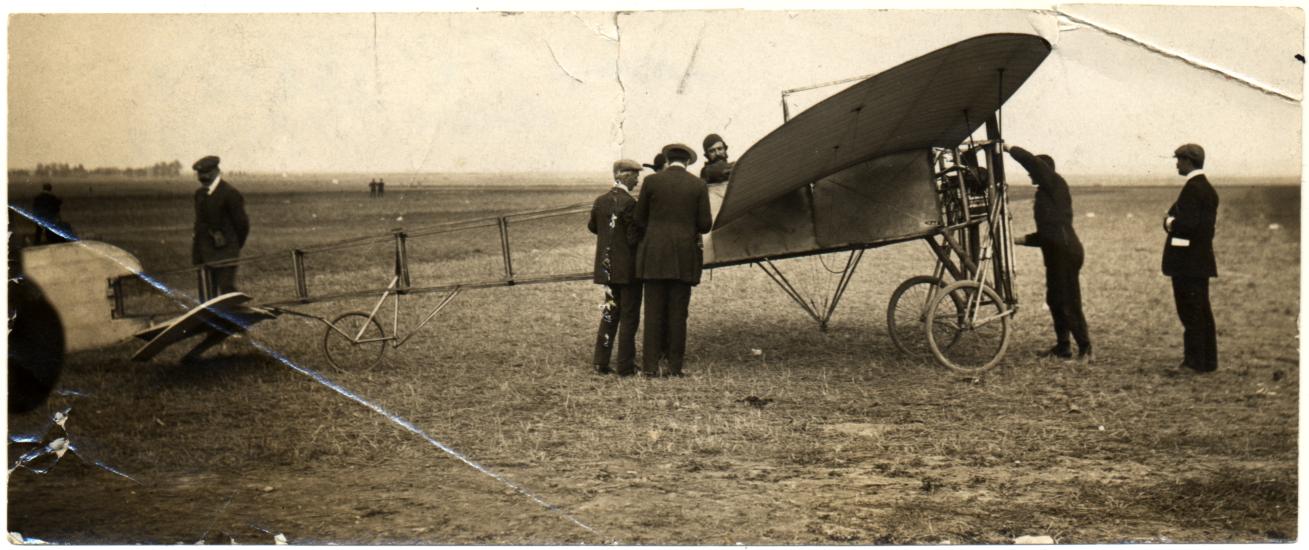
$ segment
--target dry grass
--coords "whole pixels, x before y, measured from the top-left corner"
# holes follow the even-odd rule
[[[824,334],[754,267],[713,271],[693,296],[687,380],[597,378],[588,371],[600,291],[588,282],[467,291],[427,330],[370,372],[333,372],[317,350],[322,327],[290,317],[264,324],[251,337],[407,419],[435,438],[595,528],[589,532],[238,340],[201,365],[177,365],[178,349],[144,365],[129,363],[132,344],[71,359],[63,384],[91,394],[74,400],[71,430],[100,458],[143,479],[142,487],[68,463],[46,477],[15,473],[10,483],[10,529],[43,539],[72,542],[191,542],[213,529],[253,543],[268,538],[250,525],[286,533],[292,542],[427,543],[860,543],[1006,542],[1022,534],[1047,534],[1061,543],[1140,541],[1270,541],[1296,538],[1299,229],[1298,188],[1220,188],[1219,277],[1212,285],[1223,365],[1214,375],[1168,377],[1163,368],[1180,360],[1180,332],[1166,278],[1158,274],[1158,218],[1177,190],[1076,188],[1077,226],[1089,252],[1082,285],[1099,362],[1088,367],[1035,360],[1032,353],[1049,345],[1038,254],[1019,250],[1021,311],[1009,355],[1001,368],[979,379],[958,377],[922,359],[898,355],[884,332],[884,307],[898,281],[931,270],[926,246],[914,243],[869,251],[829,331]],[[396,216],[431,222],[582,201],[597,191],[513,192],[434,191],[340,205],[341,194],[267,195],[251,201],[255,253],[390,229]],[[190,214],[181,195],[152,203],[125,197],[131,207],[90,212],[75,199],[65,205],[74,226],[137,252],[151,269],[178,265]],[[585,230],[565,222],[537,230],[533,266],[544,271],[571,271],[589,261]],[[800,284],[819,295],[836,284],[817,259],[796,259],[779,264]],[[408,300],[402,314],[411,326],[439,297]],[[369,299],[309,307],[323,314],[371,307]],[[44,420],[41,413],[9,418],[14,430],[30,429]],[[1017,202],[1017,231],[1031,228],[1026,202]],[[433,258],[456,254],[433,247]],[[432,270],[460,265],[457,257]]]

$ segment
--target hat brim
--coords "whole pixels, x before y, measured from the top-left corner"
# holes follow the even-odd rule
[[[694,164],[698,161],[698,156],[694,150],[687,146],[679,144],[666,145],[662,150],[662,154],[667,158],[670,151],[677,150],[685,152],[690,158],[687,164]]]

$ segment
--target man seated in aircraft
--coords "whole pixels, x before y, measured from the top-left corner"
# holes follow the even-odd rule
[[[716,134],[710,134],[703,140],[703,146],[706,162],[700,173],[701,177],[706,183],[709,190],[711,215],[716,217],[724,198],[726,191],[726,184],[730,177],[734,163],[728,162],[727,146],[720,136]]]
[[[597,236],[593,279],[594,283],[606,285],[604,301],[601,306],[602,315],[595,346],[593,363],[596,374],[608,374],[616,371],[619,376],[630,376],[636,373],[635,356],[635,337],[639,325],[642,296],[642,283],[635,275],[635,252],[638,234],[634,231],[632,219],[637,203],[630,193],[637,183],[641,165],[625,158],[614,163],[612,184],[609,190],[594,200],[588,223],[588,230]],[[609,365],[616,332],[618,343],[617,368],[612,370]]]
[[[728,146],[718,134],[710,134],[703,139],[703,147],[706,163],[701,169],[700,176],[707,184],[716,184],[725,183],[729,180],[733,166],[728,160]]]

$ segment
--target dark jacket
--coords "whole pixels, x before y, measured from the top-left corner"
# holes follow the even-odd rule
[[[1214,236],[1219,197],[1205,176],[1202,174],[1188,179],[1178,198],[1168,211],[1168,215],[1175,218],[1168,233],[1163,253],[1162,268],[1164,275],[1172,277],[1217,277],[1216,264],[1212,243]],[[1190,242],[1185,247],[1175,238]]]
[[[50,192],[43,191],[33,199],[32,208],[34,214],[46,221],[59,221],[60,215],[62,200]]]
[[[700,173],[700,178],[709,184],[723,183],[729,181],[732,164],[725,160],[717,160],[703,166]]]
[[[218,186],[211,195],[206,187],[199,187],[194,194],[195,214],[192,254],[193,265],[238,257],[240,249],[244,246],[249,232],[249,222],[244,207],[243,195],[227,181],[220,179]]]
[[[1014,146],[1009,151],[1012,157],[1024,167],[1038,188],[1035,194],[1033,206],[1036,232],[1024,236],[1023,244],[1029,246],[1038,246],[1042,248],[1047,265],[1054,255],[1047,253],[1055,251],[1069,253],[1079,256],[1083,253],[1082,246],[1073,226],[1073,213],[1071,195],[1066,181],[1049,165],[1022,148]]]
[[[709,232],[712,224],[708,192],[704,181],[688,172],[683,167],[670,165],[663,171],[646,178],[640,193],[634,218],[635,223],[644,235],[637,250],[636,274],[642,280],[677,280],[692,285],[699,284],[703,260],[703,246],[699,235]]]
[[[615,186],[609,191],[595,199],[591,210],[588,226],[590,232],[597,235],[593,282],[600,284],[627,284],[636,282],[635,269],[636,232],[632,229],[632,221],[637,201],[624,189]]]

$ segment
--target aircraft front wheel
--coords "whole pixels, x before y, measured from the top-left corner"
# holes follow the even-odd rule
[[[1006,351],[1010,335],[1009,324],[1012,311],[994,289],[971,280],[962,280],[954,283],[939,291],[928,308],[926,320],[926,333],[928,344],[938,363],[954,371],[971,374],[984,372],[996,366]]]

